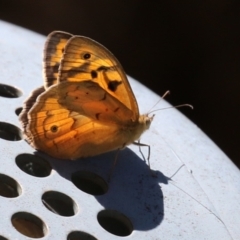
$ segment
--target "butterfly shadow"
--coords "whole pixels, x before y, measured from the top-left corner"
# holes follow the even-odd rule
[[[164,209],[163,194],[159,183],[167,184],[170,179],[165,176],[159,171],[150,170],[148,165],[132,151],[128,147],[118,153],[116,166],[114,163],[117,152],[115,151],[104,154],[98,156],[76,161],[61,161],[54,159],[49,159],[53,167],[61,176],[70,181],[72,181],[74,176],[79,173],[91,173],[104,179],[107,187],[105,192],[100,194],[93,194],[98,202],[107,210],[115,210],[123,214],[129,218],[132,223],[135,230],[146,231],[154,228],[162,222],[164,215]]]

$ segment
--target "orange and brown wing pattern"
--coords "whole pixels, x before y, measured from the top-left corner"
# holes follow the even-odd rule
[[[84,81],[80,82],[62,82],[56,86],[56,90],[57,94],[62,97],[58,97],[58,103],[69,110],[76,112],[92,119],[106,124],[106,123],[119,126],[123,128],[128,126],[132,126],[136,123],[131,120],[132,115],[132,111],[129,109],[122,103],[107,92],[96,83],[92,81]]]
[[[53,157],[64,159],[73,159],[96,155],[116,149],[120,149],[138,139],[143,132],[148,128],[152,119],[144,115],[139,117],[138,106],[124,70],[113,54],[100,44],[88,38],[80,36],[76,36],[63,32],[55,31],[48,36],[45,46],[44,53],[44,86],[33,91],[25,103],[19,119],[23,127],[25,138],[35,149],[42,151]]]
[[[114,97],[132,111],[131,120],[135,122],[138,120],[139,115],[138,106],[135,98],[124,71],[122,67],[118,61],[111,52],[104,47],[100,44],[91,39],[85,37],[79,36],[73,36],[67,43],[65,47],[59,70],[59,83],[66,81],[73,82],[79,82],[88,80],[97,83],[101,87],[107,92]]]
[[[118,100],[113,97],[104,90],[96,83],[87,81],[78,83],[72,82],[66,82],[59,84],[53,85],[39,95],[40,90],[34,91],[31,97],[26,101],[25,106],[33,105],[28,112],[20,117],[24,126],[24,132],[27,142],[35,148],[49,154],[50,156],[62,159],[73,159],[95,155],[123,147],[127,139],[123,139],[121,133],[121,122],[124,122],[124,128],[128,125],[124,120],[127,116],[131,116],[131,111],[127,109],[124,105],[119,105]],[[128,121],[129,125],[133,122]],[[59,94],[62,96],[60,99]]]
[[[45,43],[45,45],[43,55],[43,69],[44,85],[45,89],[46,89],[52,85],[57,83],[59,66],[61,61],[65,46],[67,42],[73,35],[70,34],[65,32],[57,31],[55,31],[50,34],[49,34]]]

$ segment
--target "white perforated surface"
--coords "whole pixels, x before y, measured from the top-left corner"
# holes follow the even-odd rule
[[[122,237],[107,231],[100,224],[97,217],[101,210],[114,210],[125,216],[132,226],[133,232],[124,238],[132,239],[239,239],[240,233],[239,225],[240,221],[240,176],[239,171],[223,153],[199,129],[176,110],[172,109],[157,113],[150,130],[143,135],[141,142],[151,145],[151,167],[156,173],[157,177],[152,177],[136,146],[131,146],[120,152],[119,159],[109,183],[107,180],[116,152],[107,153],[96,157],[74,162],[51,159],[42,154],[37,155],[48,161],[52,169],[49,175],[45,177],[38,177],[30,175],[21,170],[16,163],[17,156],[24,154],[36,155],[36,153],[24,140],[16,141],[11,141],[0,138],[0,173],[8,176],[14,179],[20,187],[19,196],[11,198],[2,196],[0,191],[0,236],[10,239],[31,239],[20,233],[13,225],[11,220],[14,215],[23,212],[27,212],[41,219],[45,226],[45,235],[42,239],[80,239],[66,237],[72,232],[76,231],[88,233],[97,239],[122,239]],[[1,75],[0,84],[7,84],[24,92],[22,96],[15,98],[0,97],[0,122],[9,123],[21,128],[15,111],[23,102],[32,90],[42,85],[42,51],[45,38],[37,34],[0,21],[1,34],[0,39],[0,67]],[[94,173],[106,181],[108,190],[104,194],[96,196],[85,192],[76,187],[72,181],[73,174],[82,170]],[[42,202],[43,194],[50,191],[59,192],[71,198],[74,203],[72,216],[62,216],[47,209]],[[159,97],[134,80],[129,79],[139,104],[141,113],[147,112],[159,99]],[[162,101],[158,107],[170,106],[166,102]],[[179,169],[173,177],[172,181],[168,180]],[[148,153],[143,149],[144,155]],[[5,178],[0,178],[0,182]],[[81,239],[91,239],[86,237]],[[181,167],[184,162],[185,166]]]

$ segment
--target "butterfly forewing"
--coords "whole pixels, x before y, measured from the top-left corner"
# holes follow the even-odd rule
[[[132,121],[132,111],[119,101],[107,92],[96,83],[92,81],[82,81],[80,82],[64,82],[60,83],[56,86],[58,95],[59,93],[58,102],[65,108],[83,115],[92,119],[96,121],[100,121],[111,124],[116,124],[120,127],[132,126],[137,123]]]
[[[91,39],[85,37],[79,36],[73,36],[67,43],[64,50],[64,54],[62,58],[59,70],[59,82],[67,81],[74,82],[79,82],[89,80],[98,83],[104,90],[117,99],[132,111],[132,121],[138,121],[139,113],[137,103],[127,79],[126,75],[122,67],[116,58],[104,47]]]
[[[57,83],[59,66],[61,61],[65,46],[67,42],[72,36],[71,34],[65,32],[55,31],[48,35],[45,45],[43,55],[43,69],[44,85],[45,89],[46,89],[52,85]]]

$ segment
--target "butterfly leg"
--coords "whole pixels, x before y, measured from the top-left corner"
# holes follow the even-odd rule
[[[141,147],[143,146],[148,148],[148,155],[147,160],[150,172],[150,174],[151,176],[156,178],[157,177],[157,173],[151,169],[150,162],[150,155],[151,149],[150,145],[144,144],[139,142],[141,141],[139,139],[138,142],[133,142],[133,144],[139,146],[139,151],[141,154],[145,162],[146,162],[146,159],[142,151],[141,152]]]
[[[119,152],[121,149],[118,149],[116,152],[116,153],[115,157],[114,162],[110,170],[108,178],[108,182],[110,182],[111,178],[113,173],[118,160],[118,156]]]
[[[141,141],[139,139],[138,142],[133,142],[133,144],[139,146],[139,151],[141,154],[145,162],[146,160],[146,159],[142,151],[141,152],[141,147],[147,147],[148,149],[148,155],[147,159],[148,165],[151,171],[150,160],[150,151],[151,153],[150,145],[144,144],[139,142]]]

